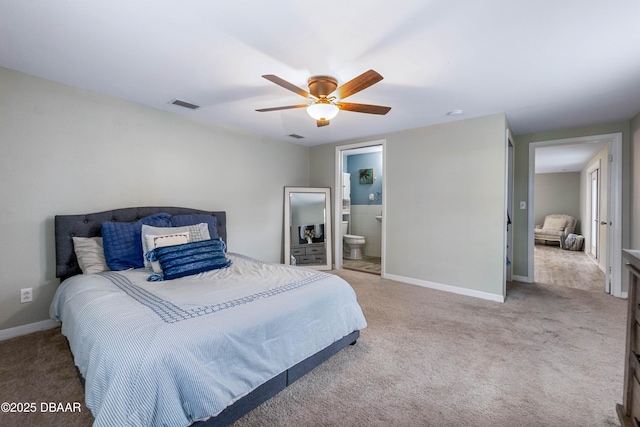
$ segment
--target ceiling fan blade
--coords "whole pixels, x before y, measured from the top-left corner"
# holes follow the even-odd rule
[[[391,109],[391,107],[364,104],[354,103],[346,103],[340,102],[335,104],[342,110],[363,113],[384,115],[388,113]]]
[[[317,127],[321,127],[326,126],[330,124],[330,121],[328,120],[317,120]]]
[[[301,96],[310,99],[317,100],[318,98],[308,92],[289,82],[279,77],[272,74],[262,75],[262,77],[272,82]]]
[[[374,84],[382,80],[383,78],[380,74],[373,70],[369,70],[364,73],[358,76],[346,83],[339,87],[333,94],[337,94],[338,99],[343,99],[365,89]]]
[[[278,107],[274,107],[270,108],[258,109],[255,111],[262,112],[266,112],[282,110],[300,108],[304,108],[308,107],[308,104],[299,104],[295,105],[286,106]]]

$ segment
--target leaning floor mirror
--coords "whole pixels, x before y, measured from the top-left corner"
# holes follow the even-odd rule
[[[321,270],[330,270],[332,266],[332,252],[331,231],[330,188],[294,187],[285,187],[284,210],[284,264],[296,265]]]

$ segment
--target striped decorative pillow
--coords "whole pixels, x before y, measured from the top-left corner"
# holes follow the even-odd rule
[[[149,259],[159,261],[163,274],[164,280],[170,280],[211,270],[225,268],[232,264],[225,256],[225,243],[219,238],[213,239],[171,246],[161,247],[155,249],[149,253]],[[152,275],[148,280],[161,280],[157,275]]]
[[[147,253],[155,248],[185,244],[192,241],[190,232],[180,232],[171,234],[159,235],[155,235],[151,234],[147,235],[144,234],[144,225],[143,228],[143,250],[145,254],[145,265],[152,269],[156,273],[161,273],[162,270],[158,261],[157,260],[152,262],[147,260]],[[198,239],[202,241],[206,239]]]

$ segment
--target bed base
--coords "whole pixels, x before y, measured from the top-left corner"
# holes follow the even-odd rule
[[[204,421],[197,422],[191,425],[199,427],[224,427],[231,424],[240,418],[271,398],[338,352],[348,345],[354,345],[359,336],[359,331],[357,330],[297,364],[263,384],[247,395],[237,401],[225,409],[217,416]]]
[[[251,392],[223,410],[221,413],[204,421],[199,421],[192,424],[192,426],[201,427],[225,427],[230,425],[280,392],[297,380],[305,375],[341,350],[349,345],[355,345],[360,333],[358,329],[330,345],[259,386]],[[83,377],[76,366],[79,378],[84,390],[85,382]]]

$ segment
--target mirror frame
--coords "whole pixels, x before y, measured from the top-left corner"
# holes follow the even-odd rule
[[[298,266],[320,270],[332,270],[332,252],[331,203],[331,192],[329,187],[287,187],[284,188],[285,192],[284,199],[284,264],[291,265],[291,195],[295,193],[316,193],[323,194],[325,198],[325,215],[324,231],[325,241],[326,263],[322,264],[303,264]]]

